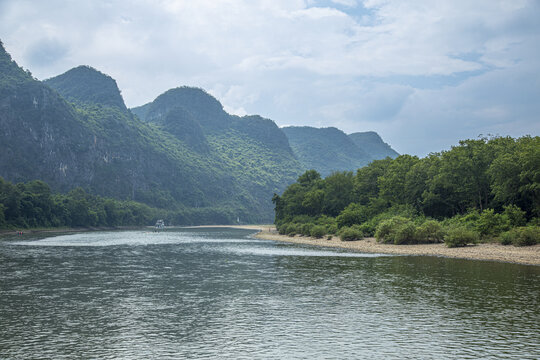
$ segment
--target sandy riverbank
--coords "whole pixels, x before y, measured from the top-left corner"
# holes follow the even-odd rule
[[[374,238],[368,238],[358,241],[343,242],[338,237],[334,237],[330,240],[298,236],[292,237],[276,234],[278,233],[268,231],[268,225],[266,228],[258,233],[256,237],[262,239],[337,248],[342,248],[360,252],[392,254],[411,255],[438,256],[454,258],[497,261],[540,266],[540,245],[524,247],[505,246],[498,244],[482,244],[460,248],[449,248],[442,244],[400,245],[383,244],[377,243]]]

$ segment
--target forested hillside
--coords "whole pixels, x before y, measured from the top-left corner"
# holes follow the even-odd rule
[[[375,132],[369,131],[367,132],[360,132],[349,134],[348,137],[360,148],[364,151],[370,156],[372,160],[377,160],[387,158],[385,157],[395,158],[399,155],[391,146],[384,142],[380,136]]]
[[[327,128],[317,128],[306,126],[298,127],[292,126],[282,128],[288,139],[292,149],[305,170],[314,169],[323,176],[327,176],[336,171],[353,171],[368,164],[372,160],[383,159],[387,157],[395,158],[398,154],[386,144],[382,140],[377,133],[373,132],[359,133],[348,135],[336,128],[331,127]]]
[[[452,247],[477,241],[498,239],[502,242],[524,245],[534,244],[540,240],[539,224],[540,206],[540,137],[524,137],[517,139],[506,137],[497,137],[490,139],[466,140],[449,150],[422,158],[403,154],[395,159],[376,160],[355,172],[337,172],[323,179],[315,170],[306,172],[280,196],[274,196],[277,226],[281,232],[291,234],[298,233],[310,235],[315,227],[317,234],[340,234],[345,240],[375,235],[381,241],[399,244],[444,241]]]
[[[9,181],[19,182],[42,180],[50,186],[53,192],[66,192],[81,186],[87,193],[125,200],[136,201],[169,211],[171,222],[177,224],[232,222],[239,218],[243,222],[268,222],[273,220],[271,197],[274,192],[280,192],[300,174],[300,165],[294,157],[285,137],[273,122],[256,116],[240,118],[226,114],[218,101],[201,90],[185,88],[171,90],[169,96],[161,96],[151,109],[152,121],[142,121],[126,108],[115,80],[88,66],[79,67],[44,82],[37,81],[15,63],[2,46],[0,50],[0,127],[0,176]]]

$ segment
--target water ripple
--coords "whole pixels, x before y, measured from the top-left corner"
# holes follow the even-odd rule
[[[368,358],[373,359],[505,358],[540,359],[540,271],[537,267],[425,257],[389,256],[352,253],[250,239],[250,232],[238,230],[193,230],[160,233],[112,232],[77,234],[23,242],[0,243],[0,358],[15,359],[41,358],[158,359],[192,358],[197,359],[318,359]]]

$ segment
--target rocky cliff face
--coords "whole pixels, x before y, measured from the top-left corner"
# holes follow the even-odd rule
[[[256,117],[235,117],[226,113],[218,101],[200,89],[184,88],[172,89],[141,109],[135,111],[144,121],[127,109],[114,80],[94,69],[85,66],[76,68],[44,82],[39,82],[19,67],[1,46],[0,54],[0,176],[14,182],[38,179],[46,181],[56,191],[67,191],[79,185],[95,194],[124,199],[132,199],[165,208],[208,209],[223,221],[231,221],[238,216],[244,221],[272,221],[273,215],[271,199],[274,192],[280,192],[299,175],[300,167],[293,154],[284,135],[272,121]]]
[[[41,179],[55,185],[56,190],[68,190],[73,183],[88,183],[92,177],[92,172],[85,164],[93,158],[88,152],[95,146],[94,137],[77,118],[74,109],[54,91],[33,78],[16,65],[2,47],[0,47],[1,70],[0,85],[0,142],[1,146],[0,157],[0,175],[11,181],[25,181],[31,179]]]
[[[264,222],[273,220],[272,194],[281,192],[305,170],[313,168],[326,175],[335,170],[355,170],[378,156],[371,148],[389,146],[369,135],[371,149],[360,146],[358,133],[349,137],[337,129],[291,128],[279,129],[273,121],[256,115],[240,117],[226,113],[219,101],[201,89],[185,87],[168,90],[150,103],[133,109],[127,109],[114,79],[88,66],[81,66],[43,82],[38,81],[16,64],[0,43],[0,176],[14,182],[41,179],[57,191],[67,191],[79,185],[94,194],[123,199],[132,199],[158,207],[172,209],[207,209],[223,221],[234,221],[238,215],[243,221]]]

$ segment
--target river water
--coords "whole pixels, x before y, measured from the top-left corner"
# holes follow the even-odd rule
[[[354,253],[254,239],[251,230],[209,229],[177,229],[158,233],[137,231],[81,233],[34,240],[0,242],[0,359],[82,358],[107,359],[375,359],[466,359],[489,358],[540,359],[540,267],[429,257],[399,256]]]

